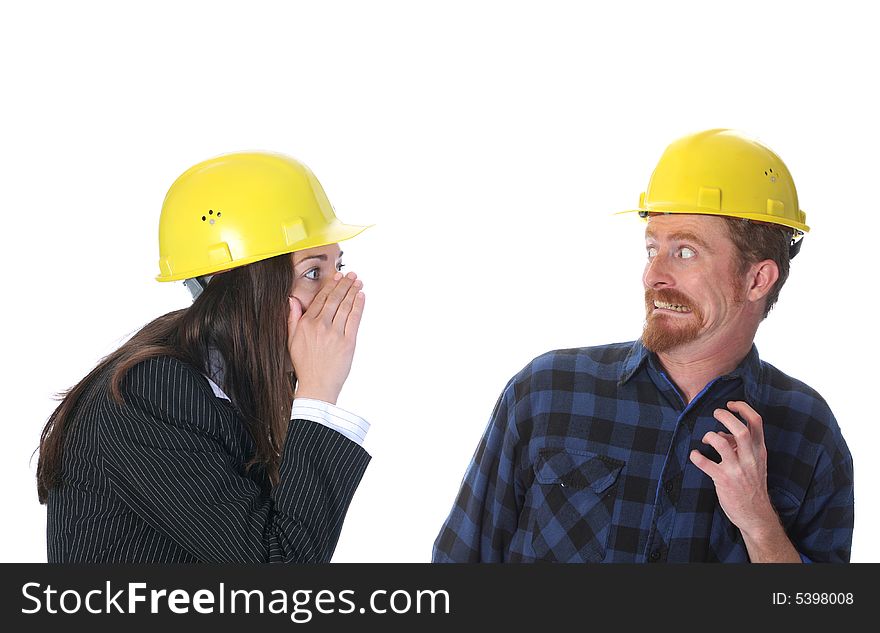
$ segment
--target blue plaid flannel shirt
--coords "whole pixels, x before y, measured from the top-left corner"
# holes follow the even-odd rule
[[[719,454],[701,441],[706,432],[726,430],[711,414],[731,400],[745,400],[762,416],[768,453],[768,492],[787,533],[804,560],[847,563],[850,556],[854,511],[852,458],[831,410],[817,392],[759,359],[755,346],[734,371],[712,381],[687,405],[654,356],[637,341],[598,347],[553,351],[536,358],[510,380],[496,404],[491,420],[466,472],[458,497],[434,544],[433,562],[749,562],[742,536],[720,508],[712,480],[687,459],[693,448],[719,462]]]

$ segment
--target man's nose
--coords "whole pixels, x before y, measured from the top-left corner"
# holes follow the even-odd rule
[[[645,270],[643,277],[643,282],[646,288],[660,289],[674,286],[674,280],[665,257],[658,254],[651,258],[647,264]]]

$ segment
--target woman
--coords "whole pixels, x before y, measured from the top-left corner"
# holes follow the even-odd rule
[[[369,425],[334,405],[350,369],[364,303],[361,281],[352,273],[342,276],[340,243],[367,228],[340,223],[317,180],[303,164],[278,154],[239,152],[196,164],[177,179],[165,197],[160,222],[160,281],[183,280],[195,297],[191,307],[161,316],[144,327],[67,392],[42,431],[38,469],[38,498],[48,506],[48,558],[50,562],[319,562],[331,559],[348,506],[370,458],[360,444]]]

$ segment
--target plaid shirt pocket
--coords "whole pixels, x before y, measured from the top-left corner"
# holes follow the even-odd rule
[[[534,516],[530,532],[536,558],[552,562],[598,562],[604,558],[609,534],[616,489],[615,484],[624,462],[593,453],[561,449],[546,449],[539,452],[534,466],[535,480],[528,493],[531,498],[530,507]]]

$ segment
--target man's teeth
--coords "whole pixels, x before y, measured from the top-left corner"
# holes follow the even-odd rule
[[[659,308],[672,310],[678,312],[690,312],[689,306],[678,305],[656,300],[654,300],[654,307]]]

